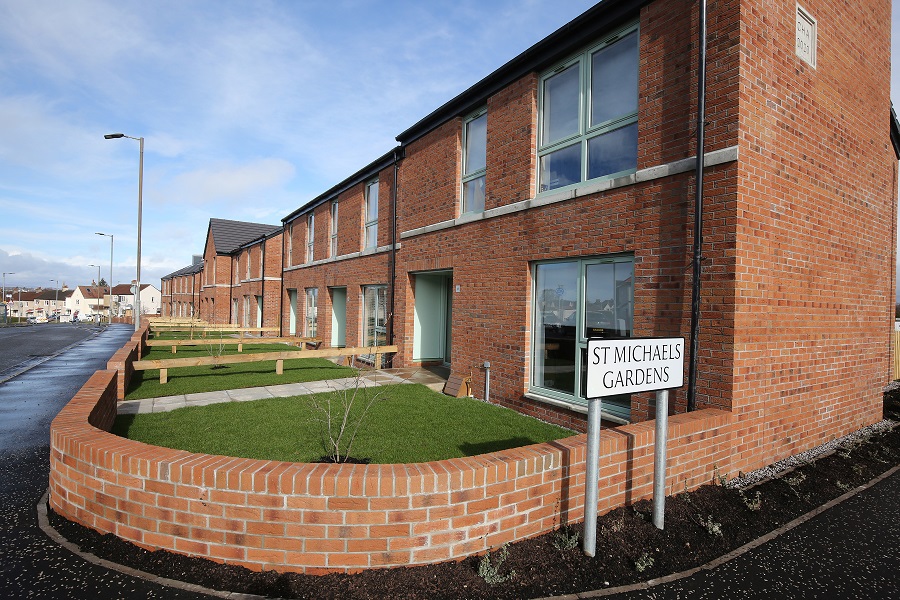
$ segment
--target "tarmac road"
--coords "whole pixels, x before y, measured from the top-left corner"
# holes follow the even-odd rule
[[[18,371],[34,359],[44,361],[0,384],[0,598],[25,598],[96,599],[151,598],[197,599],[209,596],[171,588],[103,568],[87,562],[52,541],[38,527],[36,506],[47,489],[49,473],[49,425],[53,418],[96,369],[104,369],[108,358],[129,339],[134,330],[131,326],[115,324],[107,328],[61,324],[0,329],[0,372]],[[51,356],[74,343],[78,344],[55,356]]]

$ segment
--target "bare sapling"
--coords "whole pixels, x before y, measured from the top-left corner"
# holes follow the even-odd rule
[[[349,385],[341,389],[333,389],[326,393],[313,395],[311,399],[312,405],[318,415],[315,419],[319,423],[325,458],[334,463],[346,462],[351,455],[354,442],[372,407],[385,396],[385,388],[369,389],[364,380],[362,371],[357,369],[357,374]]]

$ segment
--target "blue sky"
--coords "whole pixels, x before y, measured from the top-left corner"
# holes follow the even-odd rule
[[[109,238],[94,235],[101,231],[115,235],[114,279],[117,284],[134,278],[136,257],[138,142],[127,139],[104,140],[103,134],[118,132],[145,139],[143,211],[142,281],[158,285],[160,277],[190,263],[191,255],[202,252],[209,217],[279,224],[282,217],[393,147],[398,133],[594,4],[594,0],[467,0],[210,1],[0,0],[0,270],[7,272],[6,286],[52,286],[57,278],[72,286],[96,279],[98,264],[105,279],[109,276]],[[900,90],[896,76],[891,78],[894,98]]]

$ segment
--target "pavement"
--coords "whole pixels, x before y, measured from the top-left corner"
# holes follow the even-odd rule
[[[417,368],[402,368],[400,369],[382,369],[359,373],[359,377],[353,377],[323,381],[283,384],[269,386],[188,394],[119,402],[118,414],[137,414],[168,411],[189,406],[202,406],[226,402],[238,402],[258,400],[268,398],[297,396],[332,391],[391,384],[408,384],[419,383],[440,392],[446,382],[446,376],[441,369]]]
[[[153,598],[194,599],[211,597],[196,586],[166,581],[71,551],[64,541],[52,539],[41,529],[38,508],[47,489],[49,470],[49,422],[96,369],[104,368],[109,357],[130,337],[132,330],[128,325],[112,325],[0,384],[0,417],[5,427],[4,439],[0,441],[0,597],[88,599]],[[703,567],[643,584],[562,597],[566,599],[604,597],[628,599],[739,598],[781,599],[828,598],[900,598],[900,466],[876,480],[758,540]],[[131,403],[137,411],[170,408],[173,404],[211,401],[187,396],[178,402],[153,399]],[[374,374],[375,383],[410,379],[412,373],[391,371]],[[249,392],[230,391],[217,394],[218,401],[242,401]],[[287,386],[269,386],[258,393],[273,395],[298,392]],[[218,592],[216,597],[246,597]]]

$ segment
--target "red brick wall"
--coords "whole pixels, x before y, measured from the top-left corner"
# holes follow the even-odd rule
[[[108,434],[115,412],[116,372],[98,370],[51,423],[50,505],[56,513],[103,533],[111,533],[150,550],[163,549],[260,570],[296,571],[314,574],[425,564],[461,558],[552,530],[564,524],[583,519],[585,443],[583,435],[553,442],[461,459],[398,465],[335,465],[274,462],[198,454],[151,446]],[[723,411],[707,410],[670,418],[668,493],[712,481],[715,467],[727,471],[731,444],[731,417]],[[599,512],[652,495],[654,425],[645,423],[602,432],[601,447]]]
[[[752,50],[740,53],[740,168],[737,182],[739,193],[732,228],[737,244],[734,345],[735,359],[734,386],[735,409],[749,417],[737,435],[736,468],[790,454],[880,419],[882,389],[890,377],[889,335],[893,320],[896,231],[896,161],[888,134],[891,1],[885,0],[845,3],[814,0],[802,4],[818,21],[818,61],[815,69],[794,54],[794,3],[742,2],[741,45]]]
[[[262,317],[262,327],[278,327],[280,323],[280,309],[282,258],[283,239],[280,233],[241,250],[232,259],[232,264],[238,264],[238,277],[231,289],[231,299],[238,299],[238,312],[235,319],[239,325],[244,325],[244,306],[245,296],[249,296],[250,304],[250,319],[246,326],[257,327],[258,296],[263,296]],[[265,268],[264,281],[261,270],[260,255],[263,244],[265,248]],[[250,279],[247,278],[247,266],[249,260],[250,266]],[[266,333],[263,335],[276,335]],[[231,321],[235,320],[234,314]]]
[[[408,230],[455,218],[458,214],[460,188],[461,118],[449,121],[408,146],[400,171],[399,182],[398,231]],[[389,197],[389,190],[381,189],[385,193],[380,199]],[[488,124],[492,116],[488,113]],[[380,212],[385,215],[390,213]]]
[[[487,149],[485,203],[486,210],[528,199],[534,197],[537,162],[536,149],[537,140],[536,125],[538,116],[537,105],[538,78],[536,74],[530,74],[489,98],[487,114]],[[457,183],[461,175],[461,167],[457,166],[455,174]]]

